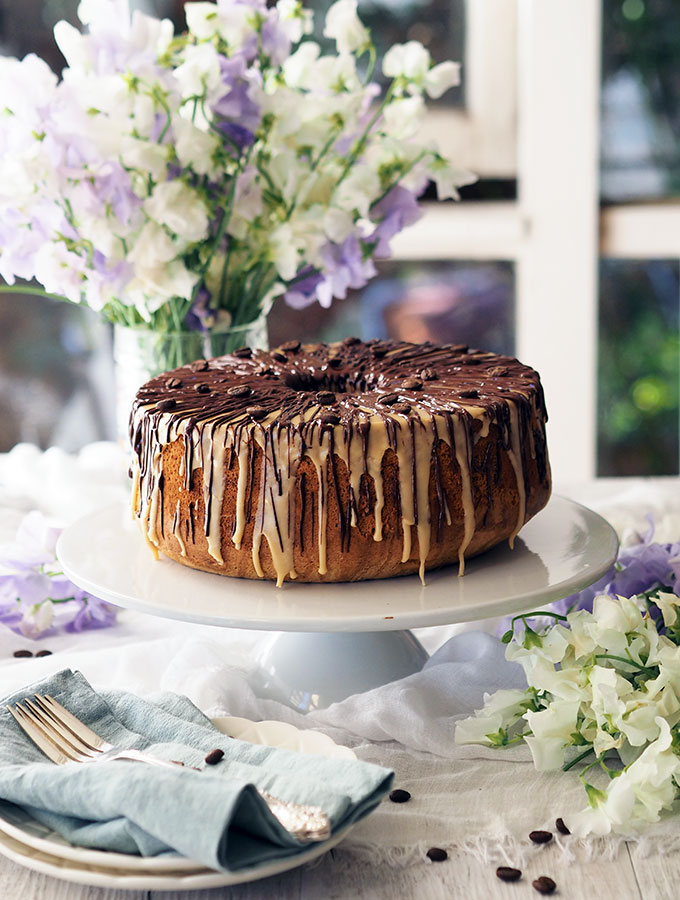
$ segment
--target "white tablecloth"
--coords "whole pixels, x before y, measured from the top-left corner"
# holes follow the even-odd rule
[[[386,804],[357,827],[337,851],[350,865],[357,856],[402,865],[423,858],[424,850],[434,845],[452,849],[466,849],[485,860],[518,862],[531,850],[525,837],[530,830],[553,826],[555,818],[584,805],[584,795],[577,776],[561,773],[536,773],[524,747],[495,751],[477,747],[457,747],[452,743],[456,718],[480,705],[483,690],[492,691],[516,677],[503,661],[501,646],[487,635],[496,633],[496,621],[416,630],[419,638],[431,654],[460,632],[464,636],[446,645],[423,673],[304,716],[272,700],[261,700],[253,694],[247,679],[260,633],[193,625],[122,611],[114,628],[75,634],[59,634],[34,643],[0,625],[0,696],[66,666],[81,670],[95,686],[117,686],[143,695],[163,688],[186,694],[207,713],[237,715],[257,720],[271,718],[326,731],[336,740],[353,746],[360,757],[396,769],[396,784],[411,791],[409,804]],[[127,498],[128,486],[122,454],[112,444],[97,444],[73,458],[55,449],[43,453],[23,444],[0,458],[0,541],[11,539],[25,511],[39,508],[65,525],[96,506]],[[587,505],[607,516],[625,542],[648,528],[647,515],[654,516],[658,541],[675,541],[680,534],[680,478],[599,480],[586,485],[557,485],[557,491]],[[641,835],[637,841],[642,852],[680,849],[675,827],[664,822]],[[566,854],[614,854],[618,848],[617,840],[576,843],[556,837]],[[51,649],[51,657],[14,659],[15,649]],[[475,628],[488,634],[468,634]]]

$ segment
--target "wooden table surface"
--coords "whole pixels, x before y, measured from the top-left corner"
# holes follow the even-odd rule
[[[625,849],[615,860],[568,864],[559,860],[557,848],[548,846],[540,849],[526,867],[520,882],[506,884],[496,879],[495,866],[484,864],[465,854],[457,854],[442,863],[424,863],[401,870],[385,866],[351,865],[341,851],[330,851],[318,865],[299,868],[279,876],[239,886],[200,891],[158,892],[119,890],[80,886],[32,872],[0,857],[0,899],[5,900],[154,900],[300,900],[448,900],[459,897],[467,900],[522,900],[541,896],[532,888],[531,881],[541,875],[550,875],[558,885],[554,896],[566,900],[669,900],[680,896],[680,854],[639,859]]]

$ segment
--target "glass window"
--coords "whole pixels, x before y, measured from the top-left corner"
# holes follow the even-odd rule
[[[597,474],[607,476],[677,474],[680,453],[678,397],[680,380],[679,264],[677,260],[618,261],[603,260],[600,267],[598,439]]]
[[[418,41],[426,47],[436,62],[452,59],[463,63],[464,49],[464,0],[358,0],[358,12],[362,21],[370,30],[372,39],[376,47],[377,57],[374,77],[380,84],[383,80],[382,73],[382,56],[391,45],[412,40]],[[322,45],[331,49],[333,44],[323,37],[323,22],[326,12],[334,0],[309,0],[304,4],[315,11],[315,37]],[[464,98],[462,85],[448,91],[437,103],[446,106],[462,106]]]
[[[5,294],[0,299],[0,452],[9,450],[17,442],[26,441],[44,448],[55,444],[73,452],[88,442],[114,437],[113,375],[110,330],[93,312],[71,304],[38,297]]]
[[[677,150],[680,133],[680,6],[676,0],[603,0],[603,44],[601,114],[601,194],[605,201],[622,201],[634,199],[649,199],[680,194],[680,159]]]
[[[315,304],[302,311],[292,310],[279,300],[270,315],[269,329],[272,347],[294,334],[304,340],[336,340],[353,333],[365,339],[376,337],[415,341],[431,340],[437,343],[466,343],[471,346],[502,353],[514,354],[514,265],[504,262],[439,261],[423,263],[391,261],[381,264],[379,275],[362,290],[351,292],[345,300],[336,300],[329,311]]]

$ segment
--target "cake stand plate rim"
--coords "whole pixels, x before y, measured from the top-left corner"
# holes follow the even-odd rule
[[[136,523],[131,521],[128,507],[121,503],[95,510],[66,528],[58,539],[57,555],[66,575],[81,588],[106,601],[149,614],[196,623],[257,630],[312,632],[388,631],[477,620],[526,611],[582,590],[606,573],[616,558],[619,542],[612,526],[601,515],[567,498],[553,495],[547,506],[522,528],[513,551],[503,545],[467,561],[465,575],[459,579],[456,566],[429,572],[425,588],[415,575],[379,580],[337,584],[289,583],[278,589],[273,582],[226,577],[191,569],[164,557],[155,561]]]

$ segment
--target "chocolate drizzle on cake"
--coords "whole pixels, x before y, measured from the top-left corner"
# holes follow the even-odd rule
[[[241,348],[232,355],[190,365],[156,377],[139,389],[130,420],[130,436],[136,459],[135,511],[152,546],[159,547],[159,533],[171,529],[186,557],[186,541],[195,541],[194,507],[182,539],[179,504],[171,522],[163,518],[163,448],[183,439],[182,475],[185,491],[195,489],[194,472],[202,469],[203,523],[210,556],[221,565],[223,539],[240,549],[248,522],[253,520],[252,562],[257,575],[264,576],[259,555],[263,537],[267,542],[279,585],[288,577],[295,578],[294,544],[303,542],[303,519],[313,515],[317,547],[304,547],[305,554],[316,551],[319,575],[325,575],[329,498],[332,494],[343,553],[350,547],[360,505],[371,501],[374,520],[373,540],[383,540],[382,510],[385,502],[382,463],[388,450],[398,459],[396,491],[403,538],[402,563],[411,559],[413,530],[417,536],[419,568],[422,579],[432,540],[439,543],[445,524],[451,524],[437,447],[443,441],[459,467],[462,486],[463,538],[457,551],[462,575],[465,552],[476,532],[472,463],[474,442],[487,436],[492,423],[498,426],[515,475],[519,511],[511,542],[525,521],[527,502],[525,453],[521,435],[530,434],[530,452],[544,478],[548,477],[544,424],[547,418],[538,374],[512,358],[451,345],[441,347],[386,341],[365,343],[349,338],[339,344],[302,345],[292,340],[269,353]],[[227,473],[238,465],[235,512],[228,537],[223,538],[221,516]],[[316,510],[306,506],[305,472],[297,473],[303,460],[310,460],[318,482]],[[350,495],[344,504],[339,489],[337,464],[346,466]],[[432,472],[437,502],[430,503],[429,486]]]

